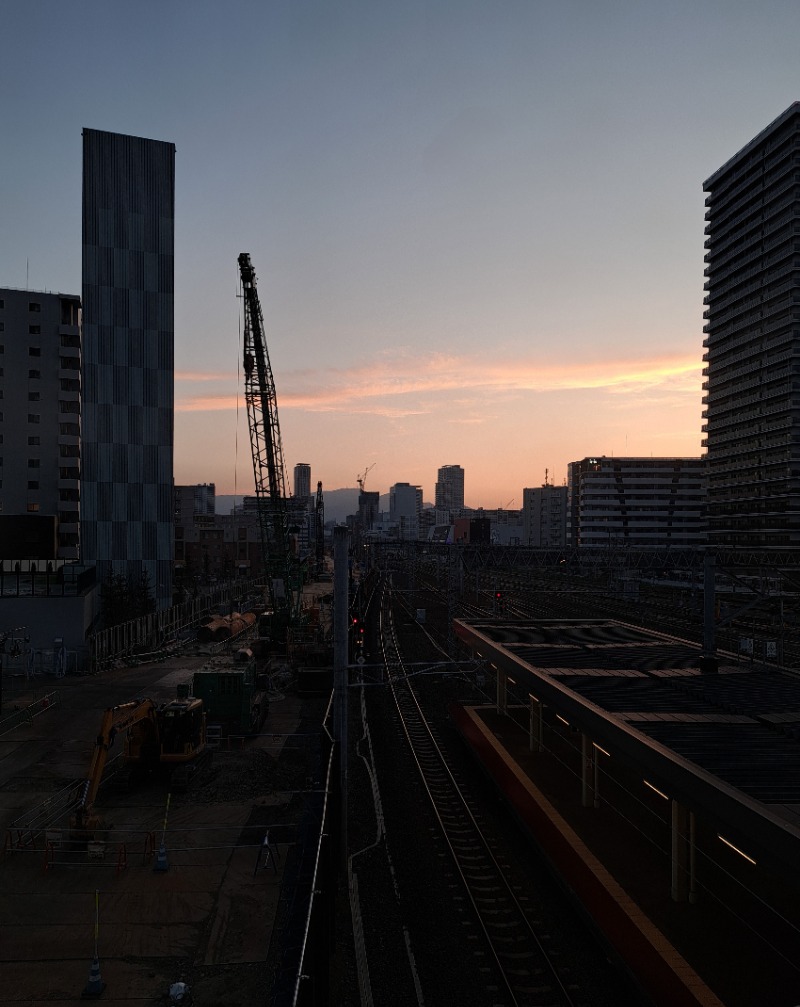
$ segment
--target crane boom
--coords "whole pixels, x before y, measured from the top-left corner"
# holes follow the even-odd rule
[[[245,396],[247,407],[261,543],[267,577],[270,604],[275,615],[288,621],[293,609],[290,563],[291,559],[286,502],[286,482],[275,386],[265,337],[263,317],[256,285],[256,275],[248,253],[241,253],[238,258],[244,299],[244,354]]]
[[[324,501],[322,489],[322,482],[318,480],[315,505],[315,548],[316,572],[317,576],[321,575],[324,571]]]

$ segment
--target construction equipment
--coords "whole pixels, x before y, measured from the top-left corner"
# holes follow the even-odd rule
[[[356,475],[357,483],[360,491],[364,492],[365,483],[367,476],[376,463],[372,463],[365,468],[363,475]]]
[[[298,565],[293,559],[289,533],[286,500],[286,482],[275,386],[266,343],[263,318],[256,286],[256,275],[247,252],[238,256],[244,300],[244,356],[245,396],[247,407],[261,543],[267,581],[268,602],[270,611],[266,620],[260,620],[259,635],[263,637],[265,627],[273,641],[285,640],[287,627],[299,619],[302,579]]]
[[[249,650],[241,650],[231,663],[221,658],[212,661],[194,673],[192,683],[192,694],[203,700],[209,724],[218,726],[222,737],[233,735],[253,735],[259,733],[269,712],[269,685],[265,671],[259,673]]]
[[[318,480],[315,505],[315,556],[316,576],[318,577],[325,572],[324,557],[324,503],[322,489],[322,482]]]
[[[206,750],[206,734],[205,713],[202,700],[190,696],[157,705],[152,699],[143,698],[106,709],[95,743],[88,773],[74,818],[74,827],[79,830],[89,830],[97,826],[98,822],[92,811],[110,751],[118,735],[124,734],[124,771],[139,772],[143,775],[158,767],[163,767],[181,774],[176,782],[180,785],[187,776],[188,769]]]

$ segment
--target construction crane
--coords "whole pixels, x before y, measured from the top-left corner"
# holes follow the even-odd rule
[[[364,488],[366,479],[369,472],[374,468],[376,463],[371,463],[373,464],[367,466],[363,474],[356,477],[358,486],[360,491],[364,493]]]
[[[322,489],[322,482],[318,481],[317,486],[315,506],[315,545],[316,575],[319,577],[324,571],[324,503]]]
[[[241,253],[238,257],[244,299],[244,359],[245,389],[261,543],[268,588],[272,639],[280,639],[299,612],[300,586],[293,583],[293,566],[290,543],[286,502],[286,482],[275,385],[266,344],[263,316],[257,291],[256,275],[248,253]]]

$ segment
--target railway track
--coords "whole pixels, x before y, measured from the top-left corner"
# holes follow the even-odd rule
[[[553,941],[552,929],[540,918],[534,903],[509,876],[508,866],[496,855],[496,843],[482,825],[447,752],[425,712],[403,658],[390,600],[388,596],[381,605],[381,648],[390,691],[421,782],[442,835],[453,868],[472,913],[497,980],[495,1002],[516,1007],[576,1007],[598,1002],[588,988],[577,982],[572,962]]]

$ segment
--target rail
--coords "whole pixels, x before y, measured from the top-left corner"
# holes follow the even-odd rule
[[[384,659],[389,682],[401,724],[444,839],[495,964],[510,1004],[572,1007],[576,1002],[562,979],[557,966],[531,920],[513,890],[506,873],[493,854],[489,841],[476,820],[426,717],[403,663],[392,618],[391,601],[388,597],[382,607],[382,635],[384,642]],[[535,987],[531,984],[531,976],[537,976]]]
[[[23,708],[15,711],[0,720],[0,737],[24,724],[31,724],[34,718],[48,711],[61,705],[61,699],[59,691],[53,691],[44,694]]]

